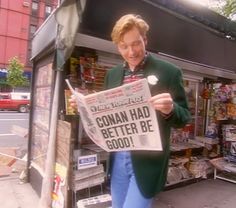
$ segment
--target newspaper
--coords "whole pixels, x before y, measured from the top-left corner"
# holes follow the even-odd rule
[[[159,128],[155,111],[150,105],[148,101],[151,96],[148,84],[147,79],[143,79],[115,88],[87,95],[84,95],[74,90],[67,79],[66,81],[76,100],[78,108],[84,128],[87,134],[93,141],[95,143],[106,151],[110,152],[132,150],[147,150],[162,151],[162,146],[160,136]]]

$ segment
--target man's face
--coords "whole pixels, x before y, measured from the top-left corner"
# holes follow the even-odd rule
[[[142,37],[137,28],[134,27],[134,28],[125,33],[123,37],[123,40],[121,41],[117,44],[118,48],[119,51],[121,55],[128,64],[131,70],[135,68],[143,59],[144,58],[146,49],[145,48],[147,42],[146,38]]]

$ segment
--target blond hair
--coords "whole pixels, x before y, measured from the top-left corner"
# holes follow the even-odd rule
[[[137,28],[142,36],[145,37],[148,30],[149,30],[149,26],[141,17],[141,16],[133,14],[129,14],[122,16],[116,23],[113,28],[111,35],[112,41],[116,44],[122,41],[123,35],[130,30],[135,27]]]

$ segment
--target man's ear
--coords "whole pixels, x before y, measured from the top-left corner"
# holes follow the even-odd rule
[[[145,46],[147,45],[147,37],[145,35],[143,38]]]
[[[120,54],[121,52],[121,51],[119,47],[118,46],[117,44],[117,49]]]

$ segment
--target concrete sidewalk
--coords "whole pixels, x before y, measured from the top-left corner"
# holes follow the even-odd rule
[[[220,180],[208,179],[192,184],[162,192],[156,197],[154,201],[153,208],[236,208],[236,184]],[[20,184],[19,174],[11,174],[11,176],[4,177],[0,177],[0,194],[1,208],[30,208],[37,207],[39,200],[38,196],[29,183]]]
[[[34,191],[29,183],[25,183],[21,184],[19,178],[19,174],[11,174],[10,176],[2,177],[0,177],[0,200],[1,204],[0,207],[3,208],[30,208],[37,207],[39,199],[35,191]]]
[[[212,179],[207,180],[203,180],[199,182],[182,187],[173,189],[168,191],[165,191],[159,194],[155,199],[153,208],[236,208],[236,184],[224,181],[217,179],[216,180]]]

